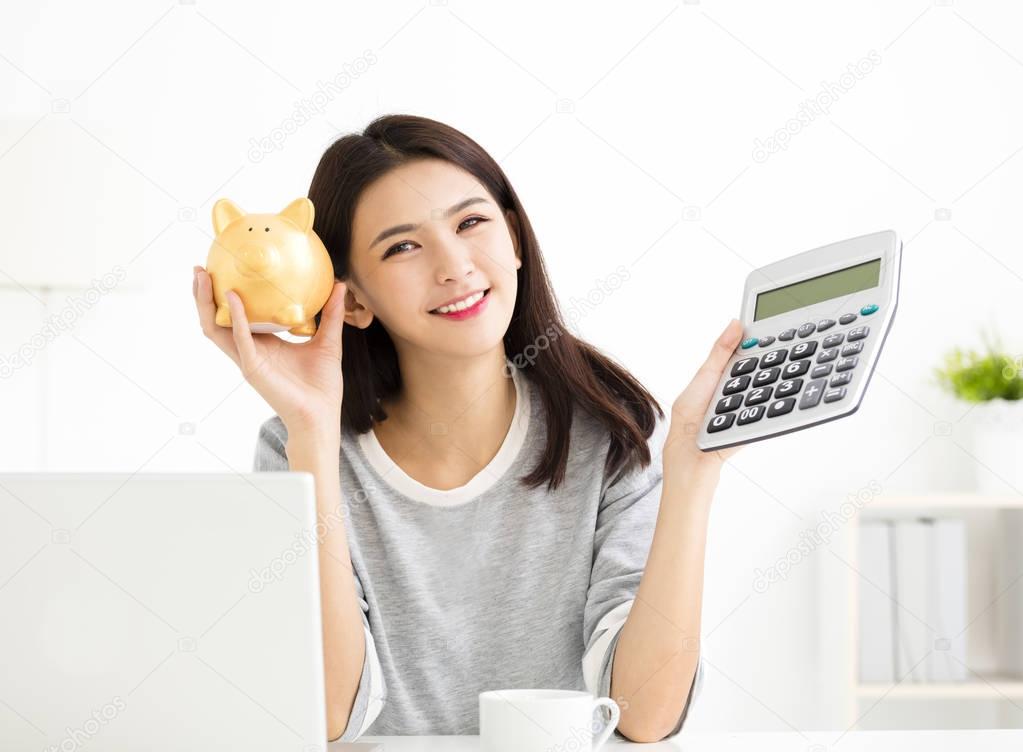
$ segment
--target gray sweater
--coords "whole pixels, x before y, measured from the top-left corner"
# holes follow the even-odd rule
[[[640,581],[655,527],[662,485],[660,454],[668,422],[661,419],[650,443],[653,463],[611,483],[602,470],[611,438],[593,417],[574,411],[566,479],[555,492],[522,487],[517,479],[533,468],[543,448],[547,423],[533,385],[513,367],[517,406],[510,430],[495,458],[466,485],[450,490],[432,489],[412,479],[384,452],[372,431],[359,435],[346,428],[341,433],[340,474],[346,529],[366,638],[366,658],[352,712],[341,740],[352,741],[363,735],[429,735],[478,734],[478,693],[489,689],[546,688],[585,690],[596,696],[609,696],[614,650]],[[288,471],[285,424],[276,416],[261,424],[255,453],[254,471]],[[703,657],[686,706],[669,737],[677,735],[703,682]]]

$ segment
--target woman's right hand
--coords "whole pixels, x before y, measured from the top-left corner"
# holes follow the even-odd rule
[[[271,333],[251,333],[244,308],[239,297],[230,290],[227,294],[232,324],[231,329],[215,323],[216,308],[210,276],[203,267],[197,265],[194,269],[193,292],[203,333],[238,365],[244,377],[277,413],[289,430],[300,428],[339,434],[343,385],[341,366],[345,283],[336,281],[321,314],[321,320],[316,332],[309,341],[302,343],[288,342]]]

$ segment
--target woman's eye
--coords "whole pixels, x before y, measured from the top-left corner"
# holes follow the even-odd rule
[[[487,219],[482,217],[474,216],[475,217],[470,217],[464,220],[459,226],[460,227],[466,223],[471,221],[475,222],[469,227],[475,226],[475,225],[483,222],[488,221]]]
[[[403,247],[401,246],[412,245],[411,241],[405,241],[389,248],[384,254],[383,258],[386,258],[395,253],[398,253],[402,251],[395,250]]]
[[[409,246],[413,245],[412,241],[405,241],[388,248],[385,252],[382,258],[386,259],[390,256],[399,253],[405,252],[400,249],[404,246]],[[466,229],[476,226],[476,225],[490,220],[486,218],[477,216],[473,216],[465,219],[459,225],[459,229],[471,222]]]

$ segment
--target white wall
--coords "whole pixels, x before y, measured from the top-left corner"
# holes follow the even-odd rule
[[[939,394],[928,381],[944,347],[978,343],[979,326],[995,324],[1014,353],[1023,352],[1019,331],[1023,273],[1018,222],[1023,169],[1023,11],[1009,3],[615,3],[436,4],[198,3],[35,2],[8,9],[0,29],[0,204],[4,206],[0,246],[0,354],[8,360],[0,385],[0,470],[248,471],[258,425],[271,412],[198,328],[187,272],[209,251],[211,202],[224,195],[252,210],[276,210],[305,192],[319,156],[332,140],[385,112],[423,113],[465,130],[500,160],[529,212],[565,309],[625,264],[631,279],[578,321],[580,333],[630,366],[667,406],[686,384],[730,316],[737,314],[747,271],[786,255],[858,234],[894,227],[906,239],[899,313],[865,404],[853,418],[743,449],[724,472],[711,523],[704,617],[709,673],[707,694],[692,719],[694,729],[810,729],[826,725],[830,687],[817,670],[818,640],[818,551],[765,593],[753,591],[754,572],[778,561],[828,511],[874,480],[888,493],[969,488],[972,462],[962,449],[965,407]],[[873,50],[881,61],[792,137],[788,148],[757,161],[753,144],[770,136]],[[289,120],[295,107],[345,70],[354,75],[276,150],[255,154],[253,145]],[[119,269],[125,278],[86,306],[68,300]],[[64,315],[71,324],[50,342],[32,344],[48,317]],[[19,349],[30,364],[10,366]]]

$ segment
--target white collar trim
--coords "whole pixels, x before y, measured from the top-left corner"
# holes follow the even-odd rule
[[[437,506],[450,506],[467,502],[488,490],[511,468],[524,443],[530,420],[530,390],[528,382],[521,374],[518,368],[509,363],[516,392],[516,406],[511,424],[503,442],[497,453],[489,463],[467,483],[460,487],[444,490],[431,488],[417,481],[405,473],[382,448],[372,428],[358,436],[358,443],[367,460],[384,482],[397,491],[414,500]]]

